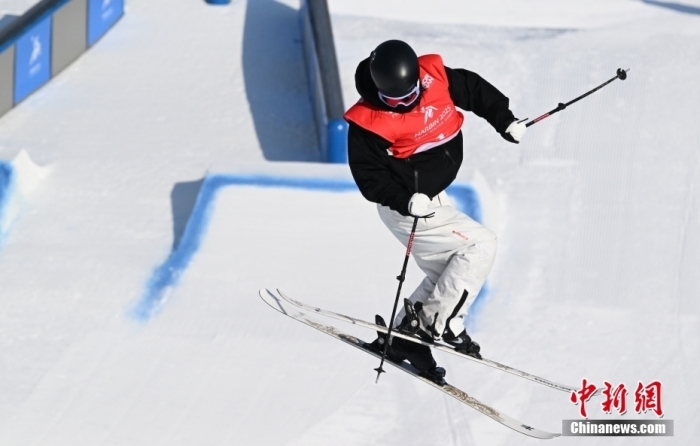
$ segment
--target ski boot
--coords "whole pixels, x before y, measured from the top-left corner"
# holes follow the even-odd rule
[[[406,359],[419,373],[419,375],[441,386],[446,384],[444,378],[446,375],[446,371],[444,368],[437,366],[432,354],[430,347],[412,342],[404,339],[396,337],[392,339],[392,343],[391,347],[394,355]]]
[[[419,318],[418,313],[422,312],[422,304],[420,301],[413,306],[406,298],[405,303],[406,316],[398,328],[402,333],[415,335],[428,342],[433,343],[433,337],[419,327]],[[442,335],[442,340],[459,352],[473,357],[477,359],[482,359],[480,352],[480,347],[478,343],[474,342],[465,330],[456,337],[448,327]]]
[[[364,347],[377,354],[382,355],[384,352],[386,340],[386,333],[377,331],[377,338],[371,344],[364,344]],[[405,358],[398,355],[393,351],[393,345],[389,345],[386,355],[386,359],[396,364],[402,363]],[[375,315],[375,323],[386,328],[387,326],[383,318],[379,315]]]
[[[446,370],[442,367],[438,367],[432,355],[431,348],[425,345],[420,344],[398,337],[392,339],[392,348],[394,353],[406,359],[416,369],[420,372],[420,375],[432,381],[441,386],[445,385]],[[425,341],[432,343],[432,338],[420,328],[417,311],[413,304],[408,299],[404,299],[404,308],[406,314],[397,328],[400,333],[411,336],[418,337]]]
[[[477,359],[482,359],[480,352],[480,347],[478,343],[474,342],[466,332],[466,330],[455,337],[448,328],[443,335],[442,338],[445,343],[453,347],[456,351],[473,357]]]

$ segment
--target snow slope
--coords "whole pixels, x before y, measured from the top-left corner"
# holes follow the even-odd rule
[[[217,192],[197,248],[150,318],[134,317],[134,309],[148,293],[154,274],[187,236],[186,222],[205,176],[218,174],[346,183],[352,180],[346,167],[307,162],[318,159],[304,74],[295,0],[259,0],[218,7],[185,0],[130,0],[125,17],[98,44],[48,85],[0,119],[0,159],[9,161],[23,148],[38,165],[51,167],[0,247],[0,444],[189,444],[390,444],[518,445],[534,443],[402,374],[391,371],[374,385],[374,359],[272,312],[256,297],[258,287],[279,287],[300,300],[364,318],[389,313],[404,250],[380,224],[374,207],[353,191],[230,184]],[[472,114],[465,121],[465,162],[458,183],[476,182],[491,225],[499,236],[499,255],[489,281],[490,293],[470,319],[470,331],[491,358],[572,385],[585,377],[601,386],[604,380],[628,385],[659,379],[664,383],[665,418],[676,421],[676,435],[664,442],[686,446],[700,434],[700,396],[692,378],[699,363],[700,135],[694,121],[699,91],[700,19],[693,2],[558,2],[541,0],[524,9],[519,2],[431,2],[357,2],[330,0],[346,105],[357,99],[352,78],[356,63],[385,38],[403,38],[421,53],[439,52],[449,66],[475,70],[507,94],[516,116],[533,118],[614,76],[617,67],[631,68],[628,81],[617,81],[574,106],[530,128],[520,146],[509,145]],[[560,430],[560,420],[579,417],[568,396],[452,357],[438,356],[452,383],[515,417],[548,431]],[[656,444],[655,438],[561,438],[552,440],[563,444]],[[405,291],[417,285],[421,273],[411,263]],[[594,418],[606,418],[597,406],[588,406]],[[654,418],[654,414],[638,415],[629,409],[626,418]]]
[[[436,0],[429,2],[414,0],[377,2],[370,0],[335,0],[330,2],[331,14],[350,15],[418,23],[494,26],[513,28],[594,28],[604,26],[611,26],[627,22],[656,16],[655,10],[644,6],[643,2],[624,0],[592,0],[585,2],[569,1],[533,0],[526,2],[514,0],[502,0],[495,2],[483,2],[476,0]]]
[[[39,2],[38,0],[2,0],[0,3],[0,16],[7,14],[12,15],[18,16],[29,10],[33,6]]]

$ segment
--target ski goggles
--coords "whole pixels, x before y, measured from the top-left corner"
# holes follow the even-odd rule
[[[415,87],[406,95],[399,97],[391,97],[387,96],[380,92],[378,92],[379,98],[387,105],[393,108],[397,107],[400,105],[408,106],[412,104],[417,99],[420,94],[420,81],[418,81]]]

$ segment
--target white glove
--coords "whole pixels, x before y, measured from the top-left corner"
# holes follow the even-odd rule
[[[411,198],[408,205],[408,210],[411,215],[415,217],[432,217],[434,213],[430,211],[434,207],[431,200],[427,195],[420,193],[415,193]]]
[[[520,142],[527,128],[524,122],[519,123],[518,121],[513,121],[508,127],[504,133],[510,134],[513,139],[518,143]]]

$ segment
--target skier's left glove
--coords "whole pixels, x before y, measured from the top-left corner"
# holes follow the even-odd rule
[[[525,133],[527,128],[525,122],[513,121],[507,128],[505,132],[504,137],[511,142],[518,143],[520,142]]]
[[[433,205],[431,199],[427,195],[420,193],[415,193],[411,198],[408,205],[408,210],[411,215],[415,217],[425,218],[429,218],[435,215],[433,210],[432,212]]]

